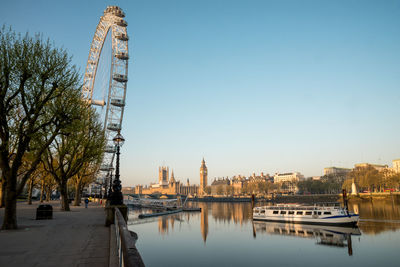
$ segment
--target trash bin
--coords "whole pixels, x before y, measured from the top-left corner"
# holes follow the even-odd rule
[[[48,219],[52,219],[53,211],[52,206],[50,205],[39,205],[36,211],[36,220]]]

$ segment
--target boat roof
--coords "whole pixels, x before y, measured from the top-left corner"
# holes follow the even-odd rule
[[[272,206],[268,206],[256,207],[256,208],[275,209],[297,209],[295,210],[304,209],[308,209],[325,208],[329,207],[332,208],[336,208],[340,207],[340,203],[338,202],[326,202],[322,203],[318,203],[305,205],[306,204],[287,204],[289,203],[283,204],[279,204]]]

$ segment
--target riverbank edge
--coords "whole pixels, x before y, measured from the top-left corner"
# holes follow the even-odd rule
[[[285,203],[307,203],[330,202],[342,202],[342,194],[315,194],[313,195],[299,195],[277,196],[273,197],[275,198],[257,197],[255,198],[256,202],[262,202]],[[349,195],[347,199],[356,201],[359,200],[382,200],[394,198],[400,198],[400,192],[395,192],[393,193],[362,193],[355,195]],[[188,198],[188,201],[197,202],[251,202],[251,197],[195,197],[191,198]]]

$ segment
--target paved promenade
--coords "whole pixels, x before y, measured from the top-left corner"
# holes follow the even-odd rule
[[[105,215],[104,208],[97,204],[89,202],[89,206],[86,210],[83,203],[81,207],[75,207],[71,206],[71,212],[66,212],[60,211],[60,205],[59,201],[51,201],[50,203],[53,207],[53,220],[35,220],[37,207],[40,202],[34,202],[33,205],[27,205],[26,202],[18,203],[18,209],[17,213],[19,230],[9,231],[0,231],[0,266],[5,266],[9,267],[18,266],[36,266],[40,267],[51,266],[108,266],[109,260],[109,228],[104,226],[105,222]],[[3,223],[4,208],[0,208],[0,222]]]

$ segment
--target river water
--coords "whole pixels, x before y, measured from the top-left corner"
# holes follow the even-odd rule
[[[252,222],[251,203],[191,203],[202,208],[202,212],[184,212],[172,215],[145,219],[138,219],[138,215],[146,210],[129,210],[129,229],[136,232],[139,238],[136,244],[146,266],[325,266],[400,266],[400,199],[349,202],[349,209],[360,214],[359,228],[353,228],[314,226],[259,222]]]

